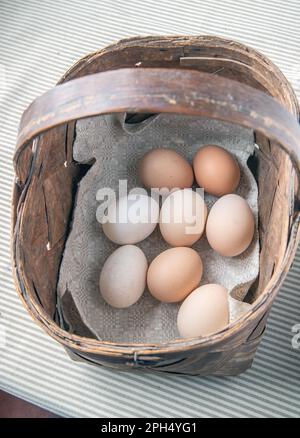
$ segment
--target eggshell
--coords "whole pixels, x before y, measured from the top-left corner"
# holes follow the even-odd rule
[[[255,222],[253,214],[247,202],[241,197],[235,194],[229,194],[231,195],[226,195],[216,201],[209,213],[206,226],[206,237],[211,247],[221,255],[231,257],[236,256],[245,251],[250,244],[253,238],[255,227]]]
[[[152,262],[149,267],[147,277],[147,283],[150,293],[157,299],[164,302],[177,302],[183,300],[193,289],[199,285],[203,271],[203,267],[201,259],[198,253],[194,249],[183,247],[178,247],[166,250],[157,256]]]
[[[195,156],[193,162],[193,166],[196,180],[199,186],[203,188],[207,192],[216,196],[220,196],[234,192],[239,184],[240,178],[240,171],[238,163],[232,154],[226,150],[216,145],[206,145],[199,150]]]
[[[177,320],[178,329],[181,337],[185,338],[211,335],[220,331],[229,324],[229,307],[227,290],[223,286],[216,284],[208,284],[200,287],[193,291],[183,302],[179,310]]]
[[[202,235],[204,230],[207,214],[207,207],[201,195],[191,189],[185,189],[181,190],[178,190],[170,194],[165,200],[162,206],[160,216],[160,230],[163,237],[171,246],[192,246]]]
[[[102,268],[100,276],[99,285],[102,296],[107,303],[116,308],[126,308],[136,303],[143,293],[146,285],[146,279],[148,263],[144,253],[137,246],[131,245],[125,245],[115,250],[106,260]]]
[[[169,149],[153,149],[144,155],[139,165],[139,172],[140,178],[144,185],[149,188],[166,188],[170,189],[177,188],[187,188],[192,186],[194,178],[192,167],[182,156],[173,150]]]
[[[126,244],[133,244],[142,241],[154,231],[159,219],[159,206],[157,201],[146,195],[138,194],[140,195],[130,195],[120,198],[115,204],[111,204],[108,208],[108,221],[102,225],[103,231],[108,238],[115,243],[123,245]]]

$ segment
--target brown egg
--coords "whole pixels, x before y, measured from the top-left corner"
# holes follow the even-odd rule
[[[144,155],[139,165],[139,173],[142,183],[148,188],[166,188],[170,189],[177,188],[188,188],[192,186],[194,178],[192,167],[182,156],[173,150],[169,149],[153,149]]]
[[[199,150],[195,156],[193,162],[193,166],[196,180],[199,186],[203,188],[207,192],[216,196],[220,196],[234,192],[239,184],[240,178],[240,170],[237,161],[231,153],[221,147],[214,145],[206,145]]]
[[[191,246],[202,236],[204,229],[207,216],[207,208],[202,196],[191,189],[176,190],[166,198],[161,209],[159,226],[163,237],[171,246]]]
[[[147,280],[148,289],[153,296],[160,301],[167,302],[177,302],[182,300],[194,289],[199,285],[203,271],[203,267],[201,259],[198,253],[194,249],[183,247],[178,247],[169,249],[161,253],[153,260],[148,269]]]
[[[255,226],[254,216],[247,202],[241,197],[235,194],[230,194],[222,197],[215,202],[209,213],[206,226],[206,237],[211,247],[221,255],[230,257],[237,256],[247,249],[253,238]]]
[[[178,313],[177,320],[178,329],[181,337],[185,338],[211,335],[220,331],[226,327],[229,323],[229,307],[227,290],[223,286],[216,284],[206,284],[196,289],[185,299],[180,308]]]

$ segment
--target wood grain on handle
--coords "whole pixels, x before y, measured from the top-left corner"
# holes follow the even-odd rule
[[[207,117],[237,124],[253,129],[279,144],[290,156],[300,181],[300,129],[297,119],[273,98],[262,92],[251,87],[226,78],[191,70],[187,70],[160,68],[128,68],[89,75],[57,86],[36,99],[23,114],[20,125],[15,158],[16,163],[19,155],[34,137],[58,125],[74,120],[107,113],[120,112],[177,113],[187,115]]]

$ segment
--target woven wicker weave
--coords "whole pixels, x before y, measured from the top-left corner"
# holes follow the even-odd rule
[[[238,374],[250,366],[263,332],[271,305],[292,261],[299,237],[299,202],[300,148],[299,107],[292,89],[280,71],[265,57],[242,44],[213,37],[150,37],[125,40],[83,58],[66,73],[58,86],[36,99],[24,113],[21,121],[15,157],[16,181],[14,188],[13,209],[13,259],[16,284],[20,295],[29,312],[51,336],[63,344],[73,358],[122,369],[137,368],[176,373],[195,374]],[[59,327],[56,311],[56,289],[61,258],[68,233],[76,186],[86,169],[73,162],[72,153],[76,119],[105,113],[125,111],[129,113],[177,113],[214,118],[254,129],[259,149],[252,164],[259,186],[260,277],[248,293],[247,301],[253,303],[251,311],[223,332],[206,338],[174,341],[167,344],[116,344],[70,334]]]

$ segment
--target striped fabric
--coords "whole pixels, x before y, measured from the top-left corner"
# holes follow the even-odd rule
[[[193,417],[300,417],[300,351],[292,347],[292,326],[300,321],[300,251],[297,256],[292,269],[274,305],[265,335],[251,370],[239,377],[231,378],[207,378],[151,375],[140,373],[122,373],[75,363],[69,360],[61,346],[49,337],[33,322],[22,306],[14,287],[10,264],[10,208],[13,177],[12,160],[19,118],[22,112],[32,99],[52,86],[71,64],[85,54],[123,37],[147,34],[214,34],[239,40],[256,48],[271,58],[284,72],[300,96],[300,16],[298,0],[276,0],[272,1],[246,0],[238,2],[234,0],[159,0],[105,0],[99,1],[69,0],[27,0],[0,0],[0,139],[1,155],[0,188],[1,238],[0,251],[1,285],[0,306],[1,310],[0,329],[0,387],[12,393],[64,416],[99,417]]]

